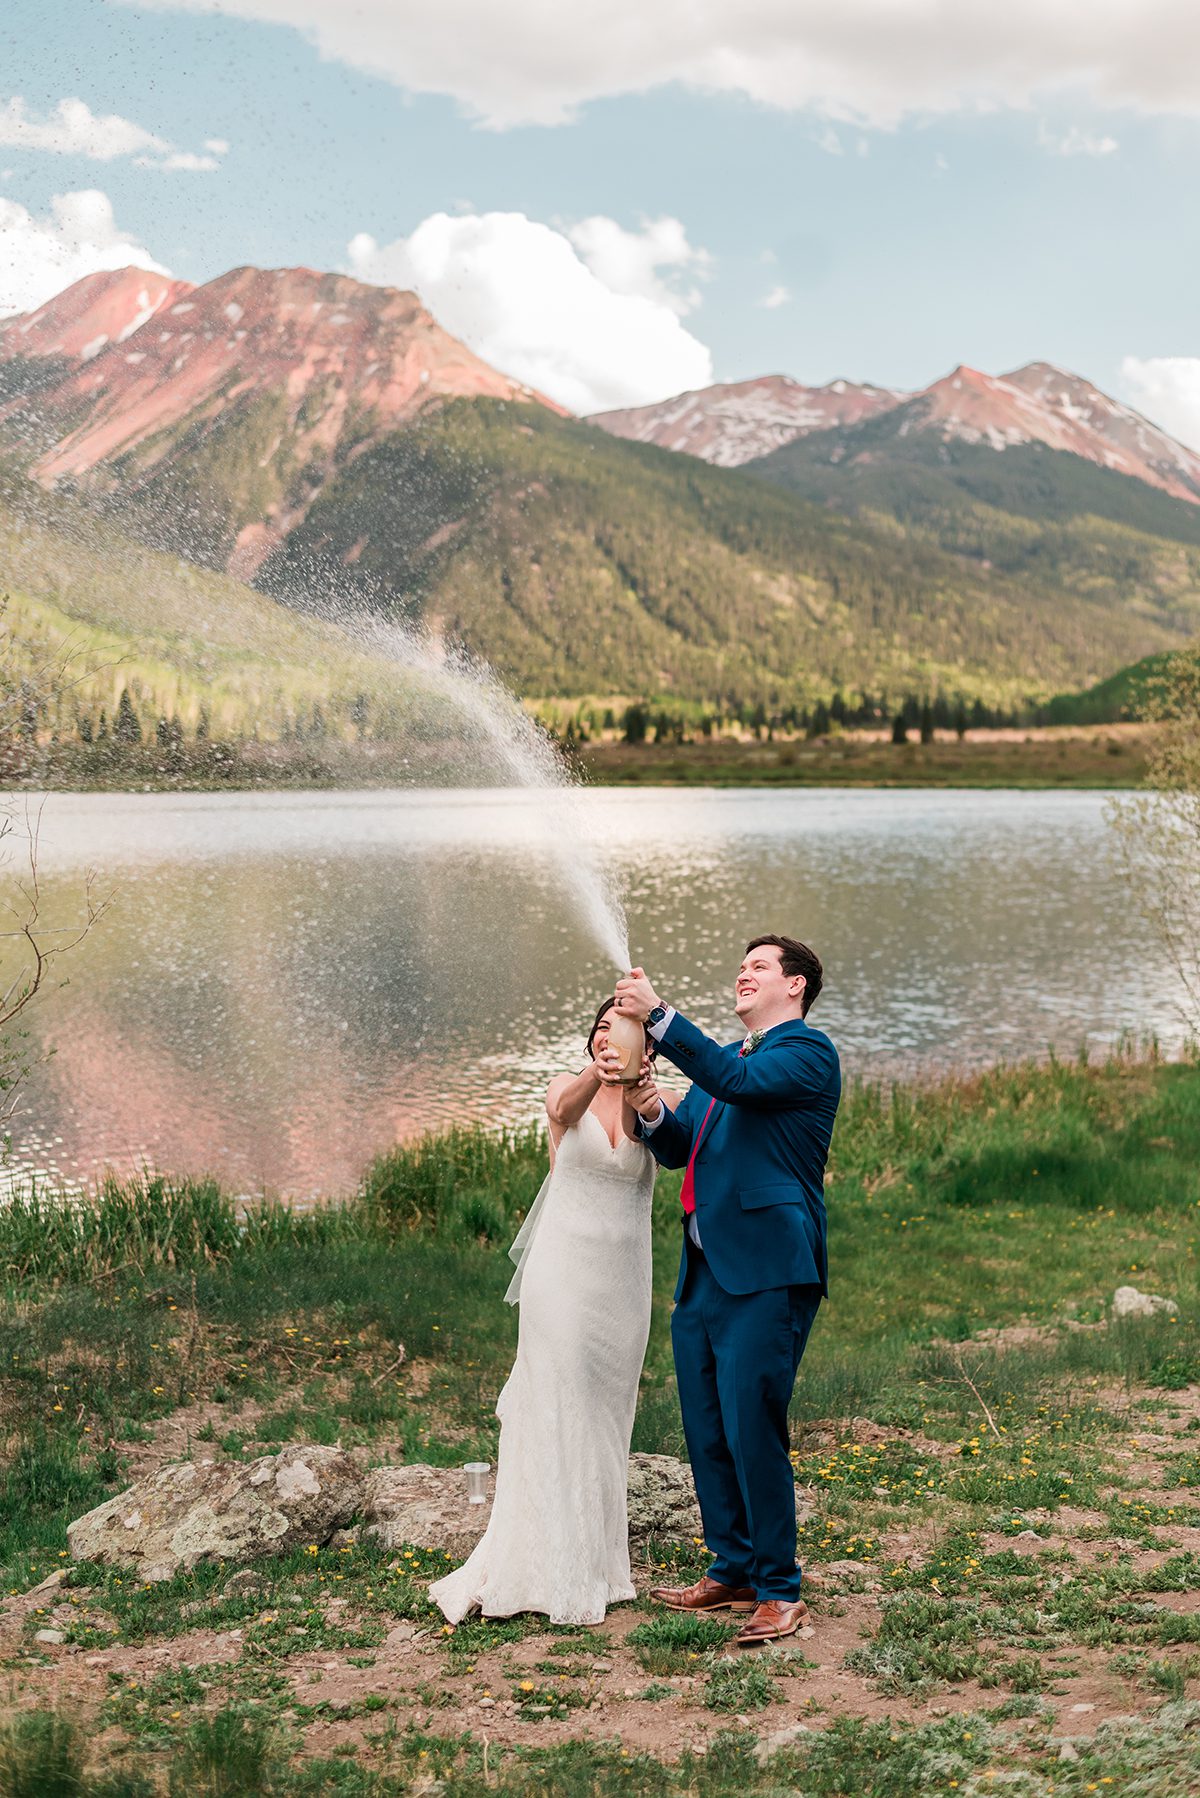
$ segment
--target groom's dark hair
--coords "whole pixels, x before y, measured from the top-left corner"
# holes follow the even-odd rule
[[[788,977],[803,976],[806,982],[801,1016],[805,1016],[823,988],[823,966],[815,951],[799,940],[781,934],[767,934],[757,937],[747,944],[745,953],[762,946],[774,946],[779,949],[782,971]]]

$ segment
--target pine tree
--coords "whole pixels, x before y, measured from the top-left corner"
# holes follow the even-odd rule
[[[142,729],[127,688],[123,688],[120,696],[116,718],[114,724],[114,735],[117,740],[128,745],[142,742]]]
[[[624,714],[624,741],[630,744],[639,744],[645,741],[649,721],[646,709],[637,703],[627,708]]]

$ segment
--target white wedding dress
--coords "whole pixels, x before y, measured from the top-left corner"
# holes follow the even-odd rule
[[[516,1362],[496,1404],[501,1428],[493,1509],[485,1533],[465,1564],[430,1586],[430,1597],[453,1624],[478,1607],[488,1617],[538,1611],[559,1624],[599,1623],[608,1604],[637,1596],[630,1577],[627,1516],[628,1453],[651,1313],[651,1207],[656,1164],[645,1146],[622,1136],[615,1150],[599,1120],[589,1112],[562,1136],[551,1172],[512,1249],[519,1268],[507,1296],[521,1305]]]

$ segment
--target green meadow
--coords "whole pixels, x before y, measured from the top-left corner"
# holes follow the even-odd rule
[[[813,1636],[761,1654],[730,1654],[725,1623],[623,1605],[598,1630],[555,1630],[530,1617],[444,1630],[424,1595],[440,1556],[352,1547],[261,1563],[256,1593],[226,1592],[227,1570],[203,1567],[153,1587],[86,1563],[37,1591],[66,1562],[65,1525],[143,1471],[198,1448],[246,1459],[289,1441],[340,1442],[378,1458],[455,1466],[496,1451],[495,1397],[511,1362],[517,1316],[503,1304],[508,1244],[545,1171],[542,1135],[456,1131],[395,1150],[368,1169],[352,1202],[302,1213],[266,1206],[242,1214],[206,1180],[112,1183],[85,1205],[34,1192],[0,1209],[1,1649],[9,1685],[0,1737],[0,1793],[603,1793],[1184,1792],[1200,1788],[1200,1331],[1200,1067],[1117,1053],[1108,1062],[1018,1066],[936,1085],[852,1089],[840,1117],[827,1192],[833,1284],[805,1360],[793,1410],[794,1461],[806,1508],[800,1556],[812,1573]],[[662,1175],[655,1208],[655,1313],[633,1448],[682,1455],[666,1316],[678,1250],[677,1175]],[[1174,1299],[1175,1312],[1114,1322],[1111,1295],[1122,1284]],[[654,1546],[655,1566],[689,1575],[704,1562],[694,1541]],[[389,1659],[397,1621],[412,1625],[412,1654]],[[34,1638],[49,1617],[67,1638],[49,1649]]]

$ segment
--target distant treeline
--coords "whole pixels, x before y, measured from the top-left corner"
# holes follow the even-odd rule
[[[961,739],[971,731],[1019,728],[1056,724],[1108,722],[1112,719],[1077,717],[1078,701],[1074,695],[1021,707],[992,706],[976,698],[907,694],[894,700],[885,693],[847,696],[839,692],[810,706],[787,705],[773,710],[764,703],[733,703],[708,709],[689,706],[676,709],[639,701],[618,709],[583,704],[565,717],[559,712],[546,727],[566,744],[618,738],[627,744],[677,743],[735,733],[769,741],[778,736],[821,738],[837,731],[888,730],[897,744],[916,738],[929,743],[938,732],[954,731]]]

